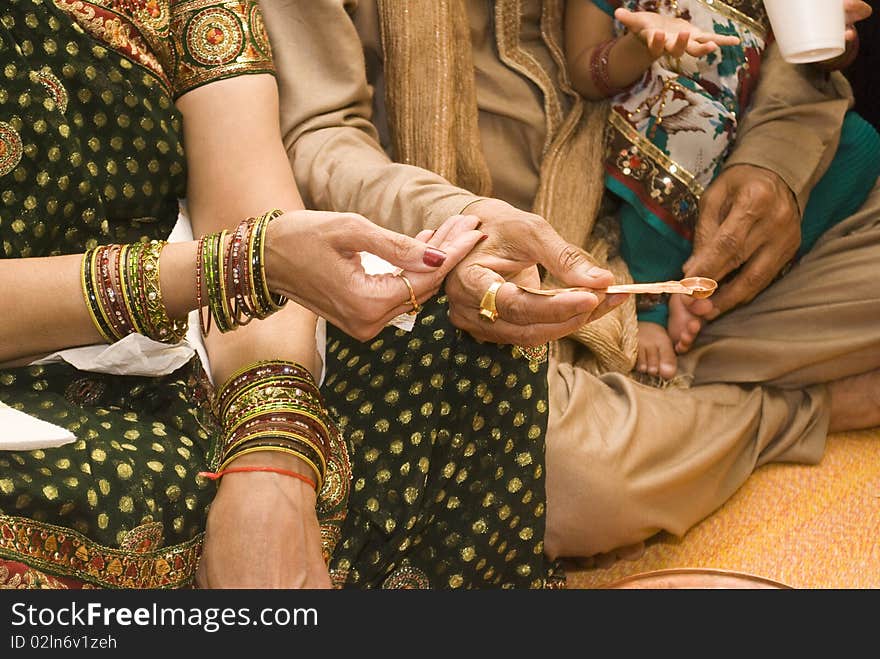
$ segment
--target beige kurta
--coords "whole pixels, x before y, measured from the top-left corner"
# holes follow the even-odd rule
[[[706,327],[699,346],[681,365],[695,377],[690,390],[646,388],[619,373],[596,377],[581,367],[586,349],[570,339],[555,343],[549,370],[551,401],[547,443],[547,552],[551,557],[595,554],[641,540],[663,529],[679,535],[722,504],[759,464],[771,461],[817,462],[823,453],[828,421],[827,381],[880,366],[880,298],[865,270],[880,261],[880,191],[876,190],[863,211],[831,230],[798,267],[747,306]],[[263,0],[262,5],[274,50],[280,83],[282,132],[306,204],[318,209],[358,212],[390,228],[412,235],[456,213],[477,198],[429,171],[393,162],[385,123],[382,44],[375,0]],[[559,78],[552,55],[554,41],[540,28],[540,0],[502,3],[519,14],[504,16],[517,33],[499,31],[489,1],[468,1],[482,147],[492,176],[493,195],[531,210],[549,145],[571,103],[566,93],[544,94],[540,83]],[[774,54],[768,57],[754,107],[742,125],[729,165],[747,163],[775,170],[793,190],[801,206],[833,155],[850,92],[842,77],[822,78],[806,67],[791,67]],[[498,55],[514,38],[545,76],[538,81],[529,67],[518,67]]]

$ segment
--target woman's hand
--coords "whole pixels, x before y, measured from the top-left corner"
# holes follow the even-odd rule
[[[623,8],[618,8],[613,16],[630,30],[629,31],[641,39],[653,59],[657,59],[666,54],[676,58],[681,57],[686,53],[697,58],[710,54],[720,46],[738,45],[740,41],[737,37],[709,32],[700,29],[684,19],[666,16],[647,11],[634,12]]]
[[[367,340],[380,332],[392,318],[412,310],[409,290],[403,277],[408,281],[418,302],[423,303],[438,292],[446,275],[476,244],[484,235],[476,229],[480,219],[472,216],[453,216],[434,232],[424,232],[413,238],[387,230],[356,214],[309,211],[294,211],[286,214],[270,223],[267,236],[266,261],[270,289],[310,309],[358,340]],[[367,275],[361,266],[361,251],[374,254],[402,269],[403,278],[392,274]]]
[[[199,588],[330,588],[329,572],[322,556],[320,529],[315,511],[316,493],[308,484],[289,476],[263,472],[225,474],[209,512],[204,546],[196,577]],[[262,452],[242,456],[233,462],[233,467],[268,466],[298,471],[310,475],[308,467],[296,458],[278,453]]]

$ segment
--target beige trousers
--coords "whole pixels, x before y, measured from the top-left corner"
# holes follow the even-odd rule
[[[643,540],[662,530],[681,535],[724,503],[758,466],[770,462],[817,463],[823,455],[829,416],[826,382],[880,368],[880,219],[880,182],[860,211],[828,231],[795,268],[749,303],[706,326],[695,349],[679,361],[682,371],[694,375],[690,389],[647,387],[617,373],[597,378],[578,367],[578,346],[569,340],[555,345],[550,357],[550,418],[547,437],[547,527],[545,546],[549,556],[589,556]]]

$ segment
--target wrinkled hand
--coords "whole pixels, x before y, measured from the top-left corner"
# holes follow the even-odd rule
[[[199,588],[329,588],[331,584],[327,567],[322,556],[320,529],[315,510],[316,494],[308,484],[288,476],[271,473],[230,473],[221,479],[219,489],[209,511],[204,545],[196,579]],[[233,466],[273,466],[309,473],[308,467],[291,456],[275,453],[254,453],[235,459]]]
[[[718,292],[711,298],[703,300],[688,300],[690,312],[709,320],[752,299],[767,287],[795,255],[801,241],[801,216],[793,193],[779,176],[769,170],[749,165],[737,165],[722,172],[703,194],[695,235],[692,256],[684,263],[684,276],[707,276],[720,282]],[[722,282],[723,277],[740,268],[730,281]]]
[[[434,232],[424,232],[414,238],[387,230],[356,214],[312,211],[298,211],[288,213],[270,223],[267,235],[267,275],[271,289],[306,307],[359,340],[368,340],[380,332],[391,319],[412,309],[409,290],[402,278],[392,275],[366,275],[358,252],[370,252],[399,267],[412,286],[417,302],[423,303],[438,292],[446,275],[473,247],[483,234],[475,230],[478,220],[471,216],[453,216]]]
[[[481,242],[452,270],[447,279],[445,290],[449,299],[450,315],[453,324],[480,340],[524,346],[536,346],[567,335],[625,301],[626,295],[606,295],[600,291],[614,282],[611,273],[594,265],[585,251],[568,243],[541,217],[519,210],[503,201],[488,199],[469,205],[467,212],[478,217],[482,223],[479,229],[490,237]],[[500,317],[492,324],[479,316],[479,305],[483,295],[494,281],[515,281],[537,286],[535,264],[541,264],[564,285],[588,287],[597,292],[569,292],[550,297],[539,296],[522,291],[512,283],[506,283],[497,291],[496,306]]]
[[[656,59],[665,54],[678,58],[686,53],[696,57],[702,57],[714,51],[720,46],[738,45],[740,41],[736,36],[722,35],[705,31],[685,20],[648,11],[639,11],[635,12],[619,7],[614,14],[615,18],[642,40],[651,56]]]

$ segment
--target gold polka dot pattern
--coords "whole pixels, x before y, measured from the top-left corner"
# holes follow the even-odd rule
[[[412,333],[388,328],[369,344],[360,343],[328,327],[327,374],[321,389],[351,447],[354,478],[341,540],[331,562],[335,582],[348,587],[451,588],[545,587],[557,571],[543,556],[545,495],[543,471],[547,389],[546,366],[529,360],[513,347],[481,344],[450,325],[444,296],[425,304]]]

